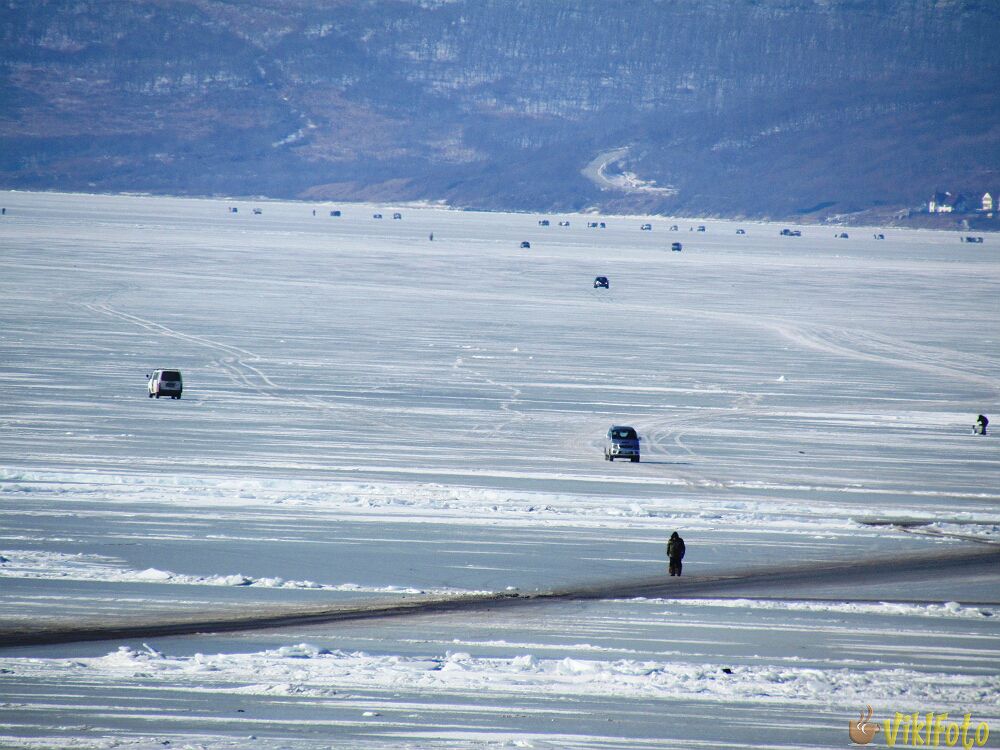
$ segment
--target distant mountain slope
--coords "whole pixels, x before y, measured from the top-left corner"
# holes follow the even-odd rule
[[[339,199],[436,199],[485,208],[636,210],[764,216],[814,215],[917,204],[935,189],[974,190],[1000,187],[999,4],[991,0],[736,0],[607,2],[603,0],[372,0],[368,2],[291,0],[131,0],[11,0],[0,19],[0,184],[6,187],[242,194]],[[674,189],[622,189],[590,180],[583,170],[600,155],[619,150],[605,171],[634,176],[620,184]]]

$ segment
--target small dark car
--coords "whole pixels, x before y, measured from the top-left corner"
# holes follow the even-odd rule
[[[605,460],[612,461],[617,458],[629,458],[631,462],[640,462],[640,440],[634,428],[629,426],[611,426],[606,434],[604,450]]]
[[[530,249],[531,246],[529,241],[522,241],[520,244],[520,248],[525,249]]]
[[[593,288],[602,288],[609,289],[609,279],[605,276],[597,276],[594,281]]]
[[[673,242],[671,246],[671,250],[675,252],[679,252],[682,251],[682,243],[678,242]]]
[[[746,233],[747,232],[743,229],[741,228],[736,230],[736,234],[739,235],[745,235]]]

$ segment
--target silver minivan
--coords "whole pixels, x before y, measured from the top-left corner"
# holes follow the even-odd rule
[[[150,398],[165,396],[176,399],[180,399],[182,394],[183,386],[181,374],[179,370],[167,369],[159,369],[148,375],[148,394]]]

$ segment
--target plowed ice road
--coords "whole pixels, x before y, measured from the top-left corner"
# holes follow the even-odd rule
[[[1000,417],[1000,239],[964,245],[954,233],[865,228],[802,227],[800,238],[781,237],[777,225],[603,216],[607,229],[586,228],[597,217],[485,214],[437,208],[5,193],[0,228],[0,746],[15,748],[597,748],[846,747],[848,725],[870,704],[882,728],[898,712],[969,714],[1000,737],[1000,439],[970,433],[977,413]],[[642,438],[641,463],[603,461],[603,434],[612,423],[634,425]],[[182,400],[147,398],[146,372],[179,368],[186,382]],[[675,529],[688,541],[683,578],[666,577],[664,542]],[[592,288],[596,275],[609,276],[610,290]]]

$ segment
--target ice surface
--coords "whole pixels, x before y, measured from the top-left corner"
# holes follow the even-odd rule
[[[775,225],[713,223],[678,255],[634,218],[603,217],[609,229],[595,235],[580,216],[557,232],[537,228],[537,217],[407,207],[403,222],[371,222],[392,206],[344,206],[340,220],[298,203],[268,203],[262,215],[227,213],[229,201],[7,193],[0,238],[0,620],[30,624],[434,594],[546,589],[662,574],[665,537],[677,528],[688,542],[685,578],[751,567],[943,550],[1000,540],[1000,468],[995,437],[971,435],[972,420],[1000,404],[1000,262],[992,245],[966,246],[949,233],[888,231],[886,241],[836,240],[828,229],[805,227],[800,240],[780,243]],[[878,711],[970,710],[998,726],[1000,573],[984,563],[933,579],[857,580],[793,590],[732,591],[736,599],[609,601],[295,628],[277,632],[6,649],[0,744],[13,747],[327,747],[843,747],[847,721],[870,702]],[[603,462],[602,436],[611,423],[633,424],[643,437],[641,464]],[[162,366],[183,370],[186,390],[181,401],[147,399],[144,374]],[[591,288],[595,274],[611,277],[611,291]]]

